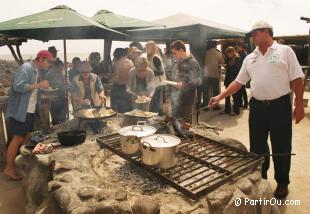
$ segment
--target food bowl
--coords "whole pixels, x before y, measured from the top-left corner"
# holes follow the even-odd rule
[[[86,136],[86,131],[82,130],[72,130],[68,131],[64,131],[57,133],[58,140],[61,145],[64,146],[70,146],[79,144],[85,142]]]

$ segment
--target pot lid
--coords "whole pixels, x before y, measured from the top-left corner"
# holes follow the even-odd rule
[[[151,135],[155,133],[156,132],[156,128],[151,126],[143,125],[132,125],[134,126],[129,126],[121,128],[118,132],[121,136],[130,136],[143,137]]]
[[[146,143],[145,146],[149,146],[146,144],[150,144],[152,148],[153,147],[158,148],[168,147],[172,147],[177,145],[180,144],[181,140],[181,139],[173,135],[163,134],[156,134],[152,135],[149,136],[141,138],[141,143]]]

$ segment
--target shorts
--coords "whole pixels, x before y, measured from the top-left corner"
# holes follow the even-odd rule
[[[18,136],[23,137],[27,135],[28,133],[33,131],[35,119],[35,114],[33,113],[27,113],[25,122],[21,122],[16,120],[15,119],[10,117],[9,120],[9,125],[10,133],[13,137],[15,135]]]

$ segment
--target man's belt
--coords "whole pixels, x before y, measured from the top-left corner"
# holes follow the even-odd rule
[[[289,94],[285,94],[287,95],[284,95],[278,98],[271,100],[260,100],[256,99],[253,97],[251,98],[255,100],[254,101],[258,103],[262,103],[267,105],[271,104],[278,103],[285,100],[291,96]]]

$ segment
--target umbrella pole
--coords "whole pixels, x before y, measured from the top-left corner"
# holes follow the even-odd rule
[[[64,60],[65,76],[65,84],[69,83],[68,82],[68,78],[67,65],[67,59],[66,44],[66,39],[63,40],[64,52]],[[66,117],[68,121],[69,119],[69,106],[68,91],[66,86],[66,93],[65,97],[66,96],[67,104],[67,108]]]

